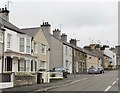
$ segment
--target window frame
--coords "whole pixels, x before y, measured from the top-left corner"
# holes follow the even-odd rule
[[[25,52],[25,38],[24,37],[21,37],[19,38],[19,52]],[[23,47],[23,51],[21,51],[21,47]],[[20,40],[23,39],[23,42]],[[21,42],[22,42],[22,43]],[[23,43],[23,44],[22,44]]]
[[[0,36],[0,42],[3,43],[3,33],[1,31]]]
[[[45,44],[41,44],[41,54],[46,55],[46,48]],[[43,49],[44,47],[44,51],[43,53]]]
[[[11,48],[12,38],[12,34],[8,33],[7,36],[7,48],[10,49]],[[8,38],[9,36],[9,40]]]
[[[26,40],[26,53],[30,53],[31,49],[30,50],[31,46],[30,48],[31,45],[31,42],[29,41],[31,41],[28,37]],[[28,42],[29,42],[29,43],[28,44]]]
[[[34,42],[33,48],[34,54],[35,54],[39,53],[36,51],[38,50],[37,47],[38,49],[38,44]]]

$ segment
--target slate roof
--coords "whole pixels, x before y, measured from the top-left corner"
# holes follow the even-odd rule
[[[85,50],[85,49],[74,45],[67,42],[65,42],[57,38],[52,35],[50,36],[52,36],[64,44],[73,48],[75,48],[75,49],[80,51],[86,54],[87,54],[98,57],[98,56],[91,52],[92,51]]]
[[[21,32],[25,33],[30,36],[33,37],[36,35],[40,28],[41,27],[35,27],[31,28],[25,28],[21,29]]]
[[[22,34],[26,34],[22,32],[21,31],[18,27],[17,27],[11,23],[7,21],[0,17],[0,25],[3,26],[5,26],[3,27],[14,31]]]

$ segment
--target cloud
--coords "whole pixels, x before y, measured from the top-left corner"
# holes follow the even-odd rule
[[[118,32],[117,28],[118,20],[118,16],[117,3],[111,2],[98,2],[100,3],[94,2],[82,2],[78,3],[74,2],[70,3],[66,2],[59,2],[61,3],[55,2],[47,2],[49,3],[43,2],[39,2],[41,3],[35,2],[30,3],[28,2],[18,3],[14,2],[16,3],[11,4],[10,10],[11,8],[10,17],[11,21],[19,27],[29,27],[38,26],[42,23],[43,19],[44,21],[48,21],[51,23],[52,27],[52,29],[55,28],[59,28],[61,23],[62,27],[62,32],[64,32],[68,34],[68,38],[70,39],[71,37],[74,38],[80,39],[79,45],[83,46],[84,45],[90,43],[89,40],[89,38],[94,39],[94,41],[101,40],[101,42],[103,42],[107,40],[109,41],[111,45],[115,45],[117,41],[117,32]],[[75,36],[74,34],[75,32]],[[108,34],[109,32],[109,36]]]

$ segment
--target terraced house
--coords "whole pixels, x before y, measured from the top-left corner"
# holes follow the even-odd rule
[[[13,79],[11,76],[13,72],[14,72],[16,76],[17,72],[30,72],[35,73],[37,64],[36,62],[36,58],[38,57],[32,55],[31,52],[31,50],[32,46],[31,48],[32,41],[31,43],[32,37],[27,35],[27,34],[23,32],[17,27],[11,23],[10,23],[8,19],[9,15],[8,17],[9,12],[6,7],[1,9],[2,13],[0,18],[1,22],[0,20],[0,24],[2,27],[2,29],[0,29],[0,31],[3,30],[4,28],[4,35],[3,34],[3,32],[1,33],[0,34],[0,40],[1,40],[0,44],[1,48],[0,49],[2,49],[1,52],[1,56],[3,57],[3,61],[1,67],[2,68],[0,68],[3,73],[3,74],[7,74],[8,75],[9,73],[9,76],[7,76],[5,81],[7,80],[10,81]],[[3,55],[3,51],[4,53],[4,58]],[[3,48],[3,44],[4,42],[4,46]],[[4,36],[4,39],[3,41],[3,37]],[[6,77],[2,78],[5,79],[5,78]],[[12,82],[14,82],[13,80]]]
[[[37,57],[36,61],[37,59],[37,69],[36,67],[37,71],[48,71],[49,69],[49,54],[50,50],[49,45],[44,34],[44,33],[40,27],[35,27],[37,28],[26,28],[22,29],[22,33],[23,32],[27,34],[32,37],[32,54]]]
[[[4,56],[4,30],[1,24],[0,27],[0,74],[4,72],[3,71],[2,66],[3,68],[3,64],[4,58],[3,60]]]

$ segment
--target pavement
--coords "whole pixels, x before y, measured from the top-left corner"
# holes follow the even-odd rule
[[[68,75],[68,78],[63,79],[53,83],[38,84],[30,85],[26,86],[16,87],[5,89],[2,90],[2,93],[40,93],[38,92],[42,93],[40,91],[44,92],[47,91],[52,91],[50,90],[57,91],[61,90],[68,91],[77,91],[75,90],[82,91],[87,91],[91,90],[96,91],[104,91],[105,89],[109,89],[106,87],[108,87],[113,83],[114,83],[117,78],[117,71],[107,71],[103,74],[78,74],[80,75],[76,74],[75,76],[73,75]],[[115,90],[114,91],[118,90],[117,84],[116,86],[117,82],[116,84],[112,85],[111,90]]]
[[[66,85],[75,83],[76,82],[79,80],[83,80],[86,79],[83,74],[82,76],[80,75],[68,75],[68,78],[66,78],[62,80],[56,81],[58,82],[50,83],[38,84],[23,86],[16,87],[4,89],[3,88],[2,93],[14,93],[12,92],[17,93],[22,93],[20,92],[24,93],[22,92],[27,93],[34,93],[38,91],[47,91],[49,89],[53,88],[57,88],[57,87]]]

